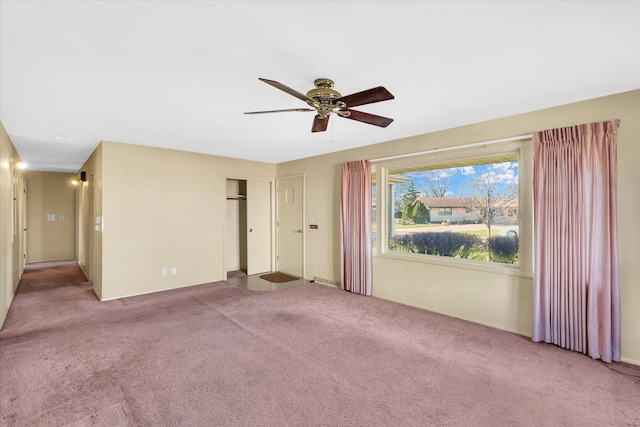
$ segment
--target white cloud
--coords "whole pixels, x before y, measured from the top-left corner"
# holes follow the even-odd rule
[[[428,170],[424,171],[414,172],[414,176],[423,177],[436,181],[440,178],[440,180],[448,178],[454,175],[453,169],[442,169],[438,170]]]
[[[483,175],[483,177],[489,176],[492,182],[498,181],[502,183],[509,184],[514,184],[518,182],[518,164],[515,162],[503,162],[501,163],[492,164],[488,166],[489,172]]]
[[[459,172],[463,175],[471,175],[475,174],[475,170],[473,166],[463,166],[465,167],[461,167],[457,168]]]

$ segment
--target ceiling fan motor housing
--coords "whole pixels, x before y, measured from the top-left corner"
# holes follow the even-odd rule
[[[323,78],[319,78],[314,81],[315,88],[307,92],[307,97],[315,100],[319,104],[313,105],[313,106],[321,117],[326,117],[338,106],[333,104],[332,100],[339,98],[342,96],[339,92],[333,89],[334,83],[331,79]],[[347,105],[343,106],[339,106],[339,108],[343,108]]]
[[[331,80],[326,78],[320,78],[313,81],[316,88],[307,92],[307,96],[314,99],[319,98],[328,98],[329,100],[342,97],[342,95],[337,91],[333,89],[335,83]]]

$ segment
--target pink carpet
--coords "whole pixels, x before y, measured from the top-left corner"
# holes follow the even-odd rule
[[[28,267],[0,335],[0,424],[4,426],[548,426],[640,426],[640,367],[617,362],[609,366],[582,355],[545,344],[533,344],[528,338],[371,297],[364,297],[315,283],[272,292],[255,292],[223,282],[100,303],[74,262],[55,266],[44,264]]]

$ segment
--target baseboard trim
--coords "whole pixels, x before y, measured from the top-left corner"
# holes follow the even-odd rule
[[[314,276],[314,282],[317,283],[328,286],[332,287],[341,288],[341,284],[338,282],[331,280]]]
[[[102,302],[111,301],[126,298],[145,295],[162,292],[176,290],[196,286],[211,284],[220,281],[224,281],[221,279],[216,281],[192,284],[179,285],[163,289],[150,290],[137,293],[128,294],[117,296],[102,298],[98,298]]]
[[[621,357],[621,362],[622,362],[638,366],[640,366],[640,361],[638,360],[631,359],[629,358]]]

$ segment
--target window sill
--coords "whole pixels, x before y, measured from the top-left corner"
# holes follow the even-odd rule
[[[386,252],[384,253],[374,254],[373,256],[379,258],[391,259],[409,262],[413,262],[436,265],[446,267],[459,268],[513,276],[517,276],[525,278],[533,278],[533,272],[522,271],[519,266],[514,266],[503,264],[483,262],[481,261],[465,260],[453,258],[437,256],[392,252]]]

